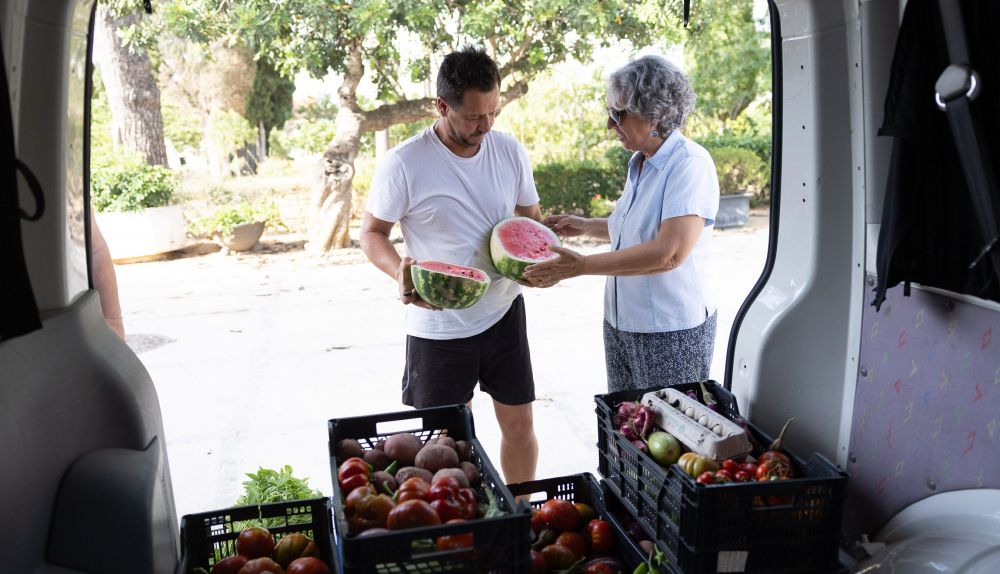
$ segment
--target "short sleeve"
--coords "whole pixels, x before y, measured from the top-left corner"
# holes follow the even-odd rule
[[[661,212],[661,221],[675,217],[694,215],[704,218],[706,226],[714,224],[719,204],[719,183],[714,163],[708,154],[703,155],[690,155],[681,162],[667,180]]]
[[[397,154],[390,152],[377,165],[372,180],[366,206],[366,210],[378,219],[389,222],[399,222],[409,209],[410,199],[405,169]]]
[[[519,164],[518,168],[519,178],[516,204],[520,206],[530,206],[539,202],[539,198],[535,184],[531,165],[526,150],[518,142],[515,145]]]

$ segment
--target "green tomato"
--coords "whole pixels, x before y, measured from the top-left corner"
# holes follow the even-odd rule
[[[647,445],[651,457],[658,463],[664,466],[668,466],[676,462],[681,454],[681,446],[678,440],[667,432],[657,431],[650,434],[647,440]]]

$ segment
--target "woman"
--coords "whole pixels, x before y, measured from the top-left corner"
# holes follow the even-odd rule
[[[624,148],[635,152],[630,161],[625,188],[610,218],[585,218],[569,215],[552,215],[544,221],[561,236],[588,236],[610,239],[612,251],[585,256],[566,248],[553,248],[561,257],[528,267],[524,275],[526,282],[544,288],[564,279],[582,275],[607,275],[604,306],[604,335],[609,392],[673,385],[708,378],[716,329],[716,308],[707,289],[710,238],[719,202],[719,188],[714,163],[706,150],[679,132],[694,106],[695,96],[685,75],[663,57],[646,56],[632,62],[610,75],[607,92],[608,129],[613,129]]]

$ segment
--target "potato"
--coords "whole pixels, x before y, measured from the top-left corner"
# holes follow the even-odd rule
[[[459,462],[457,453],[454,449],[444,446],[436,444],[426,446],[418,452],[415,458],[415,466],[425,469],[433,473],[444,468],[454,468],[458,466]]]
[[[465,462],[460,463],[460,470],[466,475],[470,488],[478,488],[481,483],[481,476],[478,468],[473,463],[465,461]]]
[[[470,487],[470,483],[467,475],[461,468],[445,468],[437,471],[433,476],[431,483],[433,485],[440,478],[446,476],[453,476],[459,483],[462,488]]]
[[[416,456],[423,446],[419,438],[409,433],[399,433],[391,436],[386,439],[384,452],[393,460],[397,461],[400,467],[413,466]]]
[[[463,462],[470,461],[471,459],[471,446],[469,442],[462,440],[460,440],[455,442],[455,449],[459,457],[459,460]]]
[[[335,447],[335,456],[338,462],[342,462],[347,459],[353,457],[362,457],[364,450],[360,443],[355,439],[346,438],[339,441]]]
[[[406,479],[416,476],[422,478],[430,484],[434,474],[427,470],[413,466],[408,466],[398,469],[395,475],[395,478],[398,484],[402,484]]]
[[[362,458],[376,470],[383,470],[391,464],[392,460],[384,451],[374,449],[365,452]]]

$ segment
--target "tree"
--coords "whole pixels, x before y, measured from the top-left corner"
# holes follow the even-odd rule
[[[446,0],[294,0],[277,3],[266,0],[174,0],[163,9],[174,29],[202,42],[225,36],[237,36],[288,78],[301,69],[322,78],[331,70],[342,76],[338,97],[337,133],[325,150],[312,197],[314,215],[310,231],[310,249],[320,252],[347,245],[354,166],[362,134],[435,116],[434,98],[420,89],[406,88],[407,83],[418,86],[433,78],[437,60],[445,53],[469,44],[482,45],[499,64],[502,77],[501,106],[525,94],[533,77],[570,57],[585,61],[595,42],[616,38],[648,44],[652,38],[677,37],[677,0],[541,0],[533,2]],[[357,88],[367,73],[377,88],[379,104],[370,110],[361,106]]]
[[[265,60],[258,60],[253,89],[249,97],[246,119],[257,128],[258,134],[257,148],[261,157],[268,155],[268,137],[273,127],[280,129],[292,114],[293,105],[294,81],[280,75],[270,63]]]
[[[698,9],[693,12],[689,35],[684,47],[686,59],[689,63],[689,76],[697,96],[696,115],[717,129],[726,129],[761,95],[770,92],[770,48],[768,44],[769,35],[764,24],[753,18],[753,2],[746,0],[714,0],[698,4]]]
[[[94,59],[100,68],[111,111],[112,140],[115,148],[139,155],[150,165],[168,165],[160,103],[160,94],[145,47],[130,34],[136,27],[142,15],[132,7],[116,6],[114,2],[98,4],[96,15]]]

